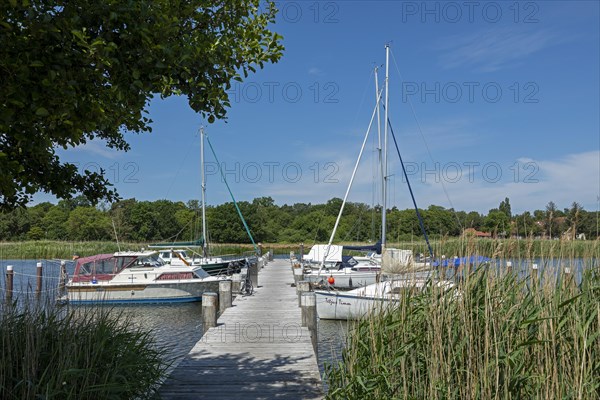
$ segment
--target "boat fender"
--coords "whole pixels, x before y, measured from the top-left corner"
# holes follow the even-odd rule
[[[352,278],[350,276],[349,278],[349,287],[352,288],[353,286]]]
[[[327,280],[327,282],[331,285],[333,285],[335,282],[335,280],[333,276],[331,274],[330,276]]]

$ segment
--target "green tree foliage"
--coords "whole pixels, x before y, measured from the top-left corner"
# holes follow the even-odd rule
[[[511,208],[509,199],[507,196],[500,204],[498,208],[498,210],[502,212],[510,219],[512,216]]]
[[[110,221],[107,215],[94,207],[84,206],[86,207],[77,207],[71,212],[66,223],[67,232],[70,239],[77,240],[106,240],[111,238]]]
[[[202,237],[200,202],[173,202],[168,200],[144,201],[129,199],[118,201],[107,207],[94,207],[83,197],[60,201],[57,205],[42,203],[28,209],[20,208],[10,211],[0,212],[0,240],[50,239],[59,240],[112,240],[144,242],[190,241]],[[310,204],[300,203],[277,206],[272,197],[259,197],[250,202],[241,200],[238,204],[256,242],[306,243],[328,243],[342,200],[335,198],[323,204]],[[547,210],[527,211],[509,218],[504,211],[493,209],[485,216],[475,212],[455,211],[434,205],[421,211],[426,231],[431,238],[460,236],[465,228],[473,228],[501,236],[540,237],[546,231]],[[361,203],[347,203],[335,237],[334,242],[358,242],[373,243],[380,240],[381,208]],[[249,239],[233,203],[227,203],[207,207],[207,220],[210,243],[250,243]],[[576,225],[576,234],[584,233],[587,239],[596,239],[597,219],[596,212],[588,212],[576,203],[564,212],[556,210],[553,237],[559,237]],[[409,241],[422,238],[422,232],[414,209],[400,210],[394,207],[387,214],[387,242]]]
[[[502,211],[497,209],[493,209],[489,211],[489,212],[484,221],[484,226],[488,231],[501,236],[505,236],[509,234],[510,226],[510,218]]]
[[[78,171],[74,164],[61,162],[55,150],[71,148],[99,138],[111,149],[128,151],[129,147],[123,135],[124,130],[138,133],[151,131],[150,120],[145,116],[149,102],[154,96],[182,95],[187,97],[190,107],[211,122],[225,116],[230,103],[227,92],[232,80],[241,80],[267,63],[277,62],[282,54],[281,37],[268,29],[277,11],[273,3],[248,0],[171,2],[163,0],[122,2],[31,0],[32,1],[0,1],[0,206],[7,208],[26,204],[37,191],[50,192],[60,198],[69,198],[79,192],[92,202],[104,199],[112,201],[118,196],[102,172]]]

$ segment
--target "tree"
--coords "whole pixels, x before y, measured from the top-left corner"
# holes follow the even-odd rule
[[[68,235],[73,240],[108,240],[111,236],[111,224],[107,215],[101,211],[94,207],[76,207],[70,214],[66,224]]]
[[[127,130],[136,133],[151,131],[151,120],[145,116],[149,102],[154,96],[185,95],[191,108],[211,123],[225,117],[230,103],[227,91],[232,79],[241,80],[268,62],[277,62],[282,54],[281,37],[268,29],[277,13],[273,2],[259,8],[259,0],[202,1],[172,2],[164,0],[119,2],[32,0],[30,1],[0,1],[0,207],[9,208],[28,203],[37,191],[50,192],[60,198],[69,198],[79,192],[94,203],[102,199],[112,201],[119,197],[102,172],[78,171],[74,164],[61,162],[55,151],[56,147],[66,149],[81,145],[95,138],[100,139],[111,149],[127,151],[129,146],[122,133]]]
[[[499,234],[505,235],[509,233],[510,221],[509,217],[507,217],[506,213],[497,209],[491,209],[484,220],[484,227],[490,231]]]
[[[552,239],[553,235],[557,235],[557,224],[556,220],[557,208],[554,202],[550,201],[546,206],[545,223],[545,232],[550,239]]]
[[[577,235],[579,228],[580,228],[579,223],[581,215],[583,209],[581,205],[577,202],[573,202],[570,209],[565,209],[567,229],[568,227],[570,230],[570,238],[575,239]]]
[[[505,200],[500,203],[498,210],[502,212],[510,219],[512,218],[511,208],[509,200],[508,196],[507,198],[506,196]]]

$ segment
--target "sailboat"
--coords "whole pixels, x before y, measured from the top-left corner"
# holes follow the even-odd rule
[[[319,318],[326,319],[339,319],[343,320],[356,319],[373,312],[377,312],[398,301],[398,294],[404,289],[422,289],[431,284],[442,287],[453,286],[452,282],[446,281],[433,282],[431,278],[433,254],[415,201],[415,209],[431,254],[431,259],[423,262],[415,262],[411,250],[391,249],[386,249],[386,228],[387,152],[388,130],[389,121],[388,114],[389,46],[386,44],[386,63],[384,119],[385,120],[382,170],[383,184],[383,190],[381,254],[383,254],[382,265],[382,272],[394,273],[389,280],[375,281],[360,288],[344,292],[337,290],[315,290],[317,311]],[[377,102],[357,161],[337,219],[328,246],[331,247],[337,226],[361,157],[375,113],[379,108],[381,94],[377,88]],[[326,251],[319,273],[321,273],[329,252]],[[330,272],[334,281],[339,276]],[[407,179],[413,201],[412,190]]]
[[[383,92],[379,89],[376,67],[375,75],[376,103],[348,186],[341,206],[328,244],[313,246],[307,260],[313,264],[305,270],[305,279],[325,286],[340,289],[351,289],[376,283],[379,279],[382,264],[387,264],[388,268],[393,267],[398,273],[404,273],[408,271],[414,274],[416,269],[431,269],[430,261],[415,261],[411,250],[395,249],[386,249],[386,233],[387,165],[387,129],[389,125],[385,124],[382,147],[380,129],[378,123],[379,141],[378,147],[380,171],[382,182],[382,208],[381,241],[372,246],[345,246],[333,245],[333,241],[351,188],[372,126],[376,116],[379,122],[379,114],[380,104]],[[367,259],[357,260],[352,257],[342,255],[341,250],[355,250],[371,251],[373,255]],[[388,93],[387,89],[388,75],[386,64],[385,120],[388,120],[387,109]],[[315,261],[315,257],[310,258],[313,251],[319,254],[319,259]]]
[[[201,267],[204,271],[210,275],[229,275],[240,272],[242,268],[249,266],[250,263],[257,262],[257,256],[253,255],[241,256],[221,256],[217,257],[210,254],[208,240],[208,231],[206,217],[206,196],[205,155],[204,143],[207,138],[203,128],[201,126],[200,130],[201,144],[200,148],[201,158],[201,180],[202,220],[202,239],[190,242],[180,242],[153,244],[148,248],[163,250],[159,253],[161,258],[164,262],[174,266],[179,266],[184,265],[194,267]],[[248,227],[239,209],[235,200],[232,196],[235,205],[257,253],[258,251]],[[191,249],[191,247],[202,247],[202,254],[198,254]],[[188,248],[192,256],[189,256],[187,252]],[[222,175],[226,185],[227,183],[224,176]]]

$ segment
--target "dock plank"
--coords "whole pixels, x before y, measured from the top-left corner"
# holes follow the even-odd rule
[[[220,316],[217,326],[210,329],[196,344],[160,388],[159,394],[162,399],[307,399],[323,399],[323,387],[309,329],[301,326],[301,314],[289,262],[284,260],[276,260],[267,264],[259,273],[259,285],[252,296],[238,296],[231,307]]]

